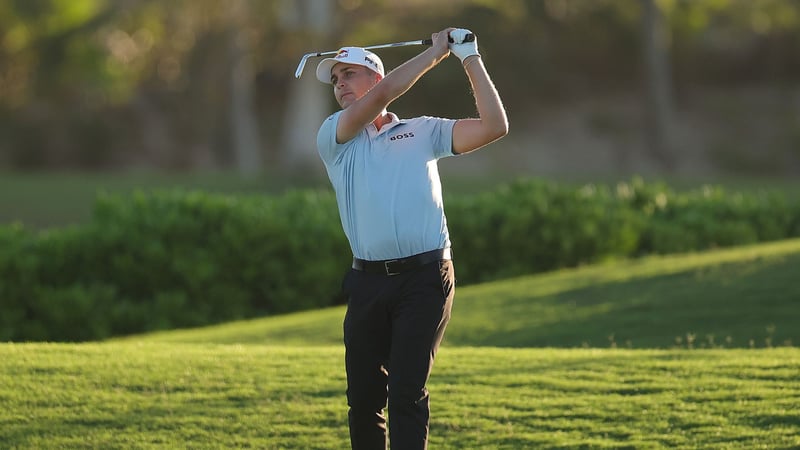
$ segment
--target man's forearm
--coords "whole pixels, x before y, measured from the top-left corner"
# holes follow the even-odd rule
[[[446,57],[447,53],[442,54],[432,47],[428,49],[402,64],[388,74],[373,90],[377,90],[376,95],[378,95],[385,107],[394,100],[401,96],[413,86],[423,75],[434,67]]]

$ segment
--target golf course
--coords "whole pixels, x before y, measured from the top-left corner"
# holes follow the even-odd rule
[[[603,263],[458,288],[453,316],[429,383],[432,405],[429,447],[439,449],[529,449],[618,448],[788,449],[800,447],[800,333],[796,324],[800,323],[800,239],[708,251]],[[207,448],[338,449],[349,446],[341,329],[345,307],[341,306],[206,327],[130,336],[95,343],[0,343],[0,441],[4,448]]]
[[[271,0],[0,0],[0,450],[89,450],[258,449],[269,450],[800,450],[800,0]]]

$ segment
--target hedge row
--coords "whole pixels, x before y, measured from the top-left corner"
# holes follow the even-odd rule
[[[313,308],[334,303],[338,282],[350,261],[348,245],[342,237],[334,198],[326,192],[292,192],[277,198],[242,198],[174,191],[136,194],[130,197],[99,197],[91,224],[36,234],[15,226],[0,230],[0,301],[0,340],[88,340],[158,329],[194,326],[241,318]]]
[[[613,186],[601,185],[568,186],[527,178],[474,197],[456,198],[447,203],[448,223],[458,258],[459,279],[476,282],[617,258],[684,252],[783,239],[800,235],[800,204],[775,191],[727,194],[721,186],[711,186],[680,193],[661,183],[646,183],[639,179]]]
[[[42,340],[83,341],[159,329],[204,325],[223,321],[321,307],[343,302],[339,295],[340,279],[350,264],[350,250],[342,232],[333,193],[325,191],[294,191],[275,197],[233,197],[196,192],[162,191],[121,196],[102,196],[97,200],[92,220],[86,225],[35,233],[18,225],[0,227],[0,341]],[[477,196],[447,197],[446,206],[460,284],[466,284],[615,258],[706,249],[800,236],[800,206],[775,193],[727,194],[719,186],[680,193],[665,186],[637,181],[611,186],[574,187],[536,180],[520,180]]]

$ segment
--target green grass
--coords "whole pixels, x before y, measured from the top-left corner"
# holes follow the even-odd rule
[[[580,347],[607,348],[613,346],[639,348],[703,347],[748,348],[800,344],[800,239],[702,253],[657,257],[611,263],[517,278],[457,289],[452,319],[446,334],[446,345],[521,347]],[[341,327],[344,307],[333,308],[225,324],[201,329],[172,331],[148,335],[143,339],[164,342],[223,343],[263,343],[271,345],[333,345],[341,343]]]
[[[724,449],[795,448],[800,444],[800,416],[798,412],[800,353],[797,349],[736,350],[512,349],[443,347],[429,385],[432,395],[431,449],[686,448]],[[0,344],[0,443],[13,448],[203,448],[338,449],[348,446],[341,347],[314,347],[147,343],[70,345]]]
[[[781,449],[800,448],[800,337],[797,325],[800,321],[800,239],[770,244],[586,267],[462,288],[457,292],[454,315],[429,384],[432,397],[431,449],[523,449],[624,448]],[[194,448],[347,449],[346,405],[341,326],[343,307],[190,330],[179,330],[91,344],[0,344],[0,446],[15,448]],[[696,336],[689,346],[687,334]]]

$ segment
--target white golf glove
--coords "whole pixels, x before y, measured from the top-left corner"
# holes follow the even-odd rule
[[[477,45],[477,36],[470,42],[464,42],[464,40],[468,34],[473,34],[470,30],[458,28],[450,31],[450,38],[454,41],[448,45],[451,52],[461,59],[462,64],[467,57],[475,55],[479,55]]]

